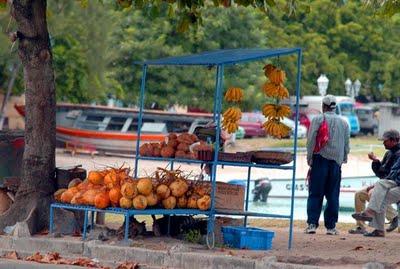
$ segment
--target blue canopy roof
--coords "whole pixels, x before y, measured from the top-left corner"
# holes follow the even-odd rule
[[[286,55],[294,53],[297,53],[302,49],[298,48],[281,48],[277,49],[233,49],[219,50],[204,52],[197,54],[186,55],[182,56],[170,57],[153,60],[149,60],[142,62],[137,62],[137,64],[156,65],[218,65],[222,64],[226,65],[257,60],[282,55]]]

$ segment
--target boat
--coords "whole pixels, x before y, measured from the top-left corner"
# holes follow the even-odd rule
[[[58,147],[74,148],[78,150],[102,153],[113,152],[127,154],[134,154],[136,149],[138,118],[139,110],[131,108],[123,108],[93,105],[62,103],[58,103],[56,109],[56,138]],[[143,115],[143,123],[141,131],[141,143],[164,141],[166,136],[171,132],[181,133],[189,131],[191,124],[197,119],[207,120],[208,121],[212,119],[212,114],[204,113],[181,113],[158,110],[144,110]],[[21,105],[15,105],[15,109],[22,115],[25,116],[25,107]]]
[[[376,176],[367,176],[365,177],[350,177],[342,178],[341,183],[340,191],[339,202],[341,209],[350,210],[354,210],[354,198],[355,192],[361,189],[374,184],[378,179]],[[285,200],[289,201],[291,197],[292,193],[292,179],[272,179],[268,181],[270,181],[272,188],[268,195],[268,199]],[[306,183],[305,179],[296,179],[295,184],[295,188],[294,197],[296,201],[306,200],[308,196],[308,187]],[[245,186],[247,185],[247,179],[236,179],[228,181],[228,183],[233,184],[237,184]],[[256,182],[261,179],[250,180],[250,190],[253,190],[255,189]],[[249,200],[253,202],[254,195],[252,191],[251,191],[249,195]]]

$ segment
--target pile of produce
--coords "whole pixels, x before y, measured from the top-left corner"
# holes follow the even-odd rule
[[[242,114],[240,108],[236,106],[231,106],[223,113],[222,128],[228,132],[229,133],[235,133],[238,129],[239,125],[238,125],[240,118],[241,120]],[[244,94],[242,89],[240,88],[234,87],[230,87],[225,94],[224,99],[228,102],[236,103],[240,103],[243,99]]]
[[[170,133],[167,138],[165,142],[157,143],[146,143],[140,146],[139,150],[140,156],[158,157],[169,158],[178,158],[189,159],[198,158],[190,150],[190,146],[194,143],[199,141],[198,137],[194,134],[184,133],[178,135],[174,133]]]
[[[135,209],[142,210],[148,207],[160,207],[168,209],[179,208],[190,208],[204,210],[208,210],[211,204],[210,189],[201,182],[189,181],[188,179],[190,175],[186,175],[180,170],[174,170],[170,171],[162,168],[157,168],[157,171],[152,176],[135,179],[129,176],[130,169],[126,168],[112,168],[99,171],[90,171],[87,179],[83,181],[75,179],[69,183],[68,189],[59,189],[54,195],[56,201],[64,203],[68,203],[76,205],[88,205],[103,209],[111,206],[129,209]]]
[[[262,89],[266,96],[269,97],[274,98],[276,102],[275,104],[267,103],[263,105],[262,112],[266,119],[268,119],[264,122],[263,126],[267,134],[274,136],[272,137],[281,138],[288,137],[291,129],[280,121],[285,117],[290,117],[291,111],[289,106],[280,104],[280,100],[284,99],[289,97],[289,93],[283,84],[286,79],[286,75],[284,71],[270,64],[264,65],[264,72],[269,81],[263,85]]]

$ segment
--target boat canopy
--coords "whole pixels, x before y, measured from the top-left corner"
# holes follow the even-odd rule
[[[248,62],[251,61],[264,59],[264,58],[277,56],[286,55],[298,52],[302,49],[298,48],[279,48],[277,49],[235,49],[219,50],[211,51],[188,55],[172,57],[160,58],[162,59],[149,60],[141,62],[135,62],[135,64],[144,65],[204,65],[208,66],[221,65],[232,65],[238,63]]]

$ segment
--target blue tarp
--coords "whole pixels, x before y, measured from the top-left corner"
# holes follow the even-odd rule
[[[205,65],[209,66],[218,65],[226,65],[257,60],[281,55],[285,55],[300,52],[301,48],[280,48],[278,49],[232,49],[211,51],[188,55],[172,57],[163,58],[154,60],[149,60],[142,62],[137,62],[137,64],[156,65]]]

